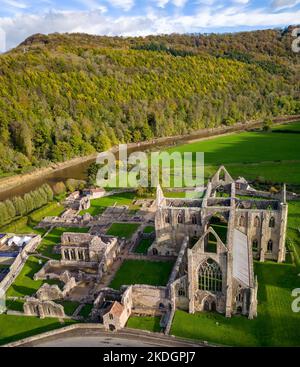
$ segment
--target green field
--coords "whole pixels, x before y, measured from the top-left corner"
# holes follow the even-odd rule
[[[18,276],[14,282],[7,291],[6,294],[7,297],[19,297],[30,296],[34,294],[41,286],[45,281],[43,280],[33,280],[34,274],[38,272],[42,267],[45,264],[46,260],[42,259],[32,256],[30,256],[26,262],[23,268]],[[56,284],[60,285],[60,282],[55,280],[47,280],[46,282],[49,284]]]
[[[300,184],[300,153],[299,134],[289,132],[244,132],[191,143],[175,147],[168,150],[170,152],[204,152],[205,168],[205,177],[207,178],[213,174],[218,166],[225,165],[234,177],[243,176],[249,179],[254,179],[259,178],[277,183],[281,183]],[[288,128],[292,130],[299,129],[300,123],[281,126],[282,130]]]
[[[161,331],[160,322],[160,317],[155,317],[147,316],[141,317],[135,316],[131,316],[128,321],[126,327],[131,328],[145,330],[153,332],[159,332]]]
[[[172,269],[174,264],[170,261],[166,262],[158,262],[139,260],[125,260],[121,266],[112,282],[111,281],[110,287],[118,290],[123,285],[145,284],[149,285],[160,286],[165,286],[167,283]]]
[[[131,223],[113,223],[106,233],[107,235],[116,236],[123,238],[123,237],[127,239],[131,238],[131,237],[138,228],[140,225],[141,224]]]
[[[288,131],[292,132],[292,131],[296,132],[300,132],[300,122],[295,122],[293,123],[285,124],[277,126],[273,126],[272,129],[272,131]]]
[[[45,237],[43,239],[37,250],[41,255],[54,259],[58,260],[62,257],[61,256],[60,254],[54,254],[53,251],[53,247],[58,244],[60,243],[62,234],[65,232],[83,233],[87,233],[89,230],[89,228],[83,228],[85,227],[80,228],[76,227],[74,228],[55,228]]]
[[[91,200],[91,206],[89,209],[81,211],[79,215],[85,215],[83,214],[88,213],[94,216],[101,214],[107,207],[114,206],[114,205],[121,206],[129,206],[129,209],[134,210],[140,209],[139,208],[139,207],[132,204],[132,200],[133,201],[135,197],[135,193],[127,192],[126,193],[122,193],[93,200]]]
[[[70,325],[75,322],[71,320],[65,320],[64,323],[60,323],[57,319],[51,318],[40,319],[36,317],[15,316],[5,315],[0,315],[0,345],[1,345],[18,340],[42,333]]]
[[[228,319],[221,315],[214,313],[199,313],[192,315],[182,311],[176,311],[171,331],[173,335],[195,339],[206,340],[213,343],[238,346],[300,346],[300,313],[292,313],[291,304],[294,298],[291,295],[292,290],[299,287],[300,259],[300,238],[298,230],[300,227],[300,201],[289,203],[289,211],[288,230],[287,237],[289,245],[289,249],[292,251],[285,264],[278,264],[273,262],[259,263],[255,263],[255,272],[258,277],[258,317],[253,320],[249,320],[245,317],[237,316]]]

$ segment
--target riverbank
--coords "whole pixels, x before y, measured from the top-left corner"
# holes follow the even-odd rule
[[[55,182],[55,180],[63,180],[67,178],[84,178],[76,175],[78,170],[84,171],[97,157],[97,153],[83,157],[78,157],[68,161],[60,163],[54,163],[45,168],[38,169],[30,173],[11,176],[0,179],[0,200],[24,193],[42,184],[46,180]],[[215,128],[210,128],[194,131],[188,134],[158,138],[150,141],[135,143],[129,143],[127,148],[131,151],[138,150],[145,150],[149,148],[159,148],[165,146],[174,146],[179,144],[211,139],[217,136],[235,134],[233,133],[242,132],[251,129],[262,127],[264,121],[250,121],[245,123],[238,123],[232,126],[223,126]],[[280,124],[294,122],[300,120],[300,114],[293,116],[284,116],[273,119],[273,124]],[[118,147],[116,146],[110,150],[114,153],[118,151]]]
[[[47,167],[38,169],[28,173],[6,177],[0,179],[0,193],[17,186],[19,186],[29,182],[27,181],[38,179],[36,178],[44,177],[55,172],[69,168],[78,165],[88,162],[91,162],[96,159],[97,153],[87,156],[81,157],[77,157],[67,161],[59,163],[53,163]]]

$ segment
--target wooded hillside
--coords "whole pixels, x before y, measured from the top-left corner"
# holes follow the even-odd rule
[[[119,142],[135,142],[173,134],[187,133],[191,130],[230,124],[237,122],[274,116],[300,113],[300,56],[291,51],[291,28],[284,30],[271,30],[221,35],[172,35],[141,38],[103,37],[81,34],[69,34],[35,35],[29,38],[14,50],[0,56],[0,173],[25,171],[34,166],[45,166],[51,161],[62,161],[98,150],[104,150]]]

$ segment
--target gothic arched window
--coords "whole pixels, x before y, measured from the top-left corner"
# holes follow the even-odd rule
[[[241,227],[245,227],[245,221],[246,223],[245,218],[244,216],[241,216],[239,220],[239,226]]]
[[[222,290],[222,272],[220,267],[214,260],[210,259],[208,259],[201,264],[199,268],[199,289],[212,292],[221,292]]]
[[[185,297],[186,295],[185,289],[182,287],[180,287],[178,291],[178,296],[182,296]]]
[[[177,219],[179,224],[182,224],[184,222],[184,218],[182,213],[179,213]]]
[[[165,217],[165,223],[170,223],[170,217],[168,213]]]
[[[267,246],[267,250],[268,252],[272,252],[273,250],[273,241],[270,239],[268,242]]]
[[[196,214],[193,214],[192,217],[192,224],[195,225],[197,224],[197,218]]]
[[[257,215],[254,220],[254,227],[259,227],[260,225],[260,219]]]
[[[256,239],[254,239],[252,243],[252,249],[253,251],[257,251],[258,249],[258,240]]]
[[[274,228],[275,226],[275,218],[273,217],[271,217],[269,221],[269,226],[270,228]]]

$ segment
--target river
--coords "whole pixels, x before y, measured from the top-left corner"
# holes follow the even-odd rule
[[[64,168],[55,169],[42,175],[34,175],[18,185],[18,178],[7,188],[0,190],[0,201],[6,200],[15,196],[22,196],[26,193],[39,187],[46,182],[51,186],[60,181],[65,181],[70,178],[84,180],[87,178],[87,170],[91,163],[95,161],[95,158],[70,165]],[[172,146],[190,142],[190,141],[211,138],[215,136],[233,133],[255,128],[263,126],[261,121],[250,121],[252,122],[241,124],[235,124],[234,126],[215,128],[205,129],[191,133],[186,135],[161,138],[152,141],[133,144],[128,144],[128,153],[135,151],[156,150],[161,150],[162,147],[166,148]],[[274,119],[274,123],[292,122],[300,119],[300,116],[294,116],[292,117],[283,117]]]

